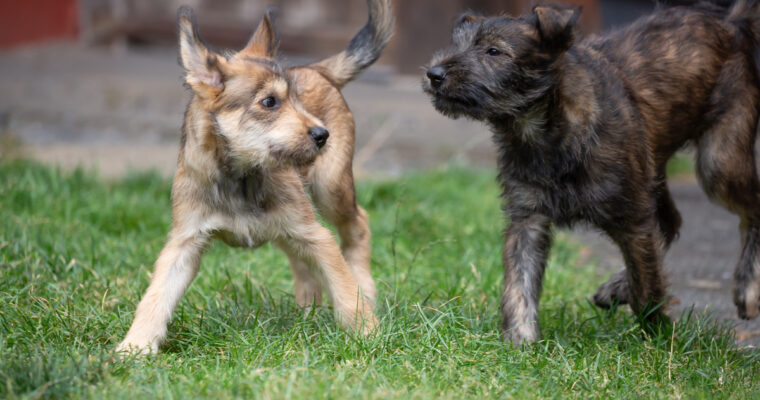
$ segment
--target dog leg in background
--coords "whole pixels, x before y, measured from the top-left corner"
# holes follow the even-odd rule
[[[658,227],[662,235],[662,255],[666,252],[672,243],[677,237],[682,223],[682,219],[678,211],[667,187],[665,180],[665,173],[662,171],[657,179],[661,182],[660,187],[656,190],[657,194],[657,219]],[[616,273],[607,281],[599,286],[592,298],[592,302],[597,306],[604,309],[610,309],[616,306],[630,303],[630,289],[628,283],[628,276],[625,268]]]
[[[310,270],[308,265],[303,261],[299,257],[292,249],[286,246],[281,246],[278,242],[278,246],[288,257],[293,275],[294,282],[296,303],[304,309],[305,314],[309,314],[313,306],[319,306],[322,302],[322,287],[319,281],[316,277]]]
[[[208,238],[197,231],[191,234],[180,234],[175,228],[170,235],[170,239],[161,252],[156,263],[151,283],[136,310],[134,320],[124,340],[118,347],[116,351],[126,352],[155,353],[167,334],[167,327],[176,306],[195,276],[198,270],[202,253]]]
[[[371,259],[369,217],[366,211],[356,204],[353,214],[346,219],[336,223],[341,241],[341,249],[347,263],[358,282],[365,300],[373,307],[376,305],[376,286],[371,274],[370,257]]]
[[[625,268],[617,272],[604,283],[599,286],[592,298],[592,302],[598,307],[605,309],[611,309],[619,305],[630,304],[630,290],[628,282],[628,274]]]
[[[720,106],[721,114],[715,116],[713,125],[708,128],[697,142],[697,177],[709,197],[740,217],[742,238],[742,251],[734,274],[735,278],[734,300],[740,319],[752,319],[758,315],[760,299],[760,185],[755,164],[756,160],[754,151],[758,124],[758,107],[760,103],[760,95],[756,87],[737,84],[753,77],[747,75],[752,71],[747,64],[747,59],[737,56],[728,61],[723,67],[715,89],[716,96],[712,101]]]
[[[329,230],[314,220],[309,223],[299,224],[298,234],[293,234],[287,239],[280,239],[277,244],[288,254],[296,255],[307,264],[326,290],[332,304],[337,319],[344,328],[355,330],[365,335],[375,329],[377,322],[372,310],[372,306],[360,295],[360,287],[342,256],[339,247]]]
[[[743,319],[750,319],[754,318],[758,315],[760,304],[760,220],[757,219],[751,222],[744,220],[742,223],[742,237],[743,247],[741,255],[734,274],[735,282],[734,299],[739,317]]]
[[[542,279],[551,242],[550,220],[542,216],[535,215],[524,219],[513,219],[506,231],[506,236],[503,256],[505,288],[501,302],[502,314],[502,323],[505,339],[515,344],[530,343],[536,341],[539,337],[538,314],[538,306],[542,285]]]
[[[629,288],[629,303],[634,311],[647,323],[658,323],[669,320],[664,313],[665,287],[662,271],[662,236],[653,216],[641,223],[624,232],[618,232],[611,234],[619,246],[623,254],[626,266],[627,279]]]

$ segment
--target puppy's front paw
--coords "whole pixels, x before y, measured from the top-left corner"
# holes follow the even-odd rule
[[[526,323],[512,327],[505,327],[503,330],[503,336],[505,341],[514,345],[519,346],[532,343],[538,340],[539,334],[537,323]]]
[[[369,312],[364,314],[364,315],[357,319],[357,328],[356,330],[364,336],[366,336],[375,331],[378,325],[378,322],[373,312]]]
[[[753,319],[757,317],[760,310],[760,282],[754,281],[744,285],[739,284],[734,290],[734,302],[737,307],[737,313],[739,318],[747,320]]]
[[[374,308],[362,297],[360,297],[360,304],[356,314],[351,322],[351,326],[352,330],[364,336],[366,336],[375,331],[378,325],[377,319],[372,309]]]
[[[145,355],[157,353],[159,345],[159,340],[154,340],[133,338],[128,336],[117,347],[115,351],[120,354],[133,355]]]
[[[624,269],[615,274],[606,282],[599,286],[591,301],[597,306],[604,309],[610,309],[618,305],[628,304],[630,294],[626,272]]]
[[[322,288],[317,284],[306,283],[296,284],[296,302],[301,308],[304,313],[304,316],[308,316],[312,313],[313,309],[321,305],[322,301]]]
[[[336,307],[336,318],[340,323],[341,326],[348,331],[354,332],[366,336],[374,331],[378,324],[377,318],[369,305],[365,302],[361,302],[358,307],[352,308],[343,308],[343,311]]]

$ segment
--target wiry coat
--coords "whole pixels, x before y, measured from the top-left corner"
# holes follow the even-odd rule
[[[177,169],[173,186],[173,222],[168,241],[158,258],[151,283],[137,309],[132,325],[118,351],[155,352],[167,333],[167,324],[176,305],[198,270],[203,250],[212,239],[220,239],[230,245],[254,248],[271,241],[287,254],[293,271],[297,303],[306,308],[321,302],[322,289],[327,291],[338,321],[343,327],[365,333],[373,330],[377,322],[373,313],[376,291],[370,272],[370,233],[367,213],[356,204],[352,171],[354,147],[354,119],[339,90],[377,59],[390,38],[393,22],[390,0],[368,0],[369,22],[344,51],[321,62],[301,67],[284,68],[276,60],[276,33],[268,13],[244,49],[226,58],[209,50],[200,39],[192,12],[188,7],[179,10],[180,60],[186,72],[185,81],[194,93],[185,115]],[[340,247],[328,229],[318,222],[309,196],[322,216],[336,227],[340,238]]]
[[[502,302],[505,337],[516,342],[537,340],[537,309],[552,223],[565,227],[577,222],[591,223],[606,232],[622,249],[627,269],[602,286],[594,299],[601,306],[630,302],[634,310],[651,321],[666,320],[660,310],[666,297],[661,265],[664,251],[677,235],[681,220],[665,185],[665,164],[672,154],[689,142],[697,144],[697,172],[708,195],[742,217],[744,248],[738,267],[735,301],[742,317],[754,317],[758,312],[760,280],[760,187],[755,169],[754,146],[760,102],[760,83],[754,57],[760,34],[760,10],[756,3],[739,2],[730,11],[708,5],[663,9],[611,34],[574,43],[573,26],[581,11],[558,6],[536,6],[532,13],[519,18],[462,16],[454,29],[452,47],[435,55],[423,86],[440,112],[455,117],[462,115],[484,121],[491,126],[499,152],[499,174],[511,223],[506,232],[504,259],[506,286]]]

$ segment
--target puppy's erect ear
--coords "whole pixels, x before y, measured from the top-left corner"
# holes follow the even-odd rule
[[[274,58],[277,52],[278,40],[277,33],[274,24],[275,9],[270,7],[266,11],[265,15],[254,33],[245,47],[240,53],[256,57],[261,57]]]
[[[219,93],[223,87],[223,75],[220,63],[220,57],[205,46],[199,35],[196,21],[192,9],[186,6],[181,6],[178,12],[178,26],[180,57],[182,65],[186,71],[185,81],[195,92],[204,97],[212,96]]]
[[[582,11],[581,7],[574,8],[555,5],[551,6],[534,6],[533,11],[536,18],[536,26],[540,33],[542,41],[551,48],[561,51],[568,49],[572,44],[574,38],[573,29]]]
[[[487,18],[467,12],[465,12],[458,17],[454,25],[452,33],[452,39],[453,43],[462,44],[470,44],[474,36],[477,32],[477,27],[480,22]]]

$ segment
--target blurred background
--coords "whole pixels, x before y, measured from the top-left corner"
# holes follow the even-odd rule
[[[0,112],[0,154],[26,156],[68,167],[81,164],[95,167],[107,176],[119,176],[129,169],[158,169],[169,176],[173,171],[183,110],[189,97],[182,86],[175,45],[175,13],[180,4],[188,4],[196,10],[202,35],[213,48],[241,49],[267,7],[273,5],[279,8],[278,22],[283,56],[287,63],[308,62],[340,51],[367,20],[365,0],[27,0],[0,2]],[[411,168],[425,168],[452,161],[492,166],[494,158],[488,133],[482,126],[464,121],[450,121],[436,114],[419,88],[420,70],[435,50],[448,44],[451,25],[457,15],[467,10],[489,15],[504,13],[516,16],[530,9],[530,0],[394,0],[398,31],[380,61],[344,92],[357,118],[357,173],[395,174]],[[653,0],[567,0],[584,8],[579,29],[585,34],[596,33],[630,21],[654,8]]]
[[[27,157],[68,169],[81,164],[108,178],[117,178],[132,170],[157,170],[169,177],[175,169],[182,116],[190,94],[183,88],[176,48],[175,13],[181,3],[195,8],[203,38],[215,49],[241,49],[268,6],[278,6],[282,56],[286,63],[302,63],[328,56],[342,49],[367,20],[365,0],[1,0],[0,4],[0,158]],[[450,29],[457,15],[467,10],[488,14],[520,14],[530,9],[529,0],[394,0],[398,28],[382,59],[343,91],[357,122],[357,145],[354,165],[357,176],[395,176],[407,171],[453,164],[493,168],[496,159],[489,132],[480,124],[462,120],[449,120],[436,113],[420,89],[421,69],[435,50],[448,44]],[[690,173],[670,185],[684,220],[681,238],[669,251],[666,265],[672,277],[671,291],[682,301],[676,310],[707,307],[737,324],[737,339],[760,345],[760,321],[740,322],[733,320],[736,311],[731,303],[732,272],[740,249],[736,217],[709,203]],[[608,31],[655,9],[655,0],[566,0],[584,7],[579,30],[585,35]],[[603,272],[622,268],[623,263],[616,246],[593,232],[577,230],[571,234],[584,246],[583,255],[597,258]],[[689,1],[666,0],[659,3],[684,4]]]

